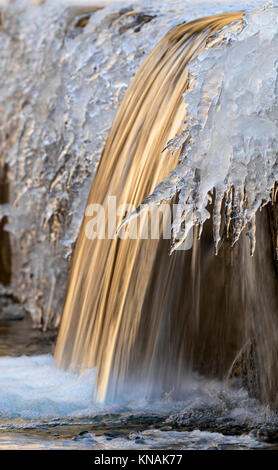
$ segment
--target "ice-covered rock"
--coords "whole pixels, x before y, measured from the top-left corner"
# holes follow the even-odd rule
[[[0,206],[0,217],[9,216],[9,224],[4,228],[10,233],[13,255],[13,278],[8,290],[15,293],[33,317],[35,324],[45,326],[58,322],[64,299],[70,258],[82,219],[94,172],[118,106],[136,70],[146,55],[180,15],[176,12],[172,15],[154,13],[151,7],[142,10],[120,4],[100,10],[70,6],[65,2],[48,1],[38,7],[32,7],[28,1],[17,1],[1,9],[0,46],[0,133],[1,165],[7,164],[9,169],[10,202]]]
[[[47,326],[58,323],[64,299],[70,259],[82,219],[93,176],[116,111],[131,80],[142,61],[158,41],[175,25],[200,16],[238,9],[249,9],[263,2],[259,0],[224,2],[219,0],[194,2],[149,0],[129,2],[104,2],[105,8],[97,9],[75,2],[49,0],[36,7],[26,0],[17,0],[6,5],[1,1],[0,15],[0,143],[1,155],[0,166],[7,165],[9,185],[9,202],[0,206],[0,218],[8,216],[9,222],[5,229],[9,231],[12,248],[13,272],[12,283],[3,292],[13,292],[31,314],[36,325]],[[247,17],[247,29],[227,48],[211,49],[192,65],[191,73],[196,83],[186,98],[189,104],[191,143],[183,162],[176,171],[178,182],[171,186],[181,191],[180,200],[184,201],[186,210],[194,205],[194,221],[203,222],[207,216],[206,208],[207,192],[215,185],[220,200],[226,189],[234,184],[239,199],[244,184],[250,199],[243,218],[251,223],[254,212],[268,193],[275,167],[275,160],[269,142],[275,143],[275,103],[273,99],[273,82],[275,74],[274,52],[277,41],[275,34],[275,9],[258,12]],[[200,172],[198,191],[193,174],[196,169]],[[249,79],[250,91],[245,90],[244,81]],[[204,95],[208,97],[205,108],[201,106]],[[231,124],[227,119],[227,108],[231,114]],[[211,134],[212,122],[216,133]],[[211,176],[215,169],[216,177]]]

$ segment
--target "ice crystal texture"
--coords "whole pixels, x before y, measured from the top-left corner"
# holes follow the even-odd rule
[[[160,183],[152,194],[141,206],[141,211],[153,204],[159,204],[178,194],[179,207],[173,225],[173,251],[184,244],[194,225],[198,225],[201,230],[203,224],[210,216],[207,205],[213,200],[213,228],[216,253],[221,240],[221,226],[223,222],[233,245],[237,241],[245,226],[250,239],[251,255],[255,248],[255,215],[260,206],[270,201],[276,194],[275,184],[278,180],[278,156],[277,151],[278,129],[278,77],[277,73],[278,33],[278,2],[272,2],[247,14],[245,18],[246,25],[242,32],[223,41],[207,49],[189,65],[190,79],[190,89],[184,96],[188,115],[183,133],[168,144],[175,151],[182,146],[180,163],[167,180]]]
[[[32,315],[35,325],[45,327],[58,323],[64,299],[70,260],[84,212],[89,190],[105,141],[119,105],[127,88],[143,59],[172,26],[197,17],[229,10],[251,8],[263,2],[258,1],[210,2],[159,1],[105,2],[105,8],[95,11],[82,7],[81,2],[47,1],[36,7],[26,0],[18,0],[5,5],[1,1],[0,16],[0,131],[1,167],[8,167],[9,203],[0,205],[0,218],[8,215],[9,223],[6,227],[11,239],[13,260],[13,276],[11,285],[0,291],[14,294]],[[250,220],[262,199],[269,197],[269,189],[276,170],[273,149],[275,142],[275,74],[275,59],[277,10],[271,9],[247,16],[247,27],[236,41],[227,48],[212,49],[200,57],[192,67],[191,74],[196,76],[196,84],[186,99],[189,104],[191,138],[186,157],[170,180],[171,191],[180,191],[180,199],[193,214],[189,226],[195,218],[202,223],[207,216],[206,208],[207,192],[215,185],[219,199],[226,189],[233,184],[239,197],[244,186],[250,196],[247,210],[239,212],[239,217]],[[197,187],[193,173],[200,172],[200,180]]]

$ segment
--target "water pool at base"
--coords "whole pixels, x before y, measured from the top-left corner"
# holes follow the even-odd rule
[[[224,384],[215,380],[210,381],[198,376],[191,376],[185,385],[185,395],[183,401],[175,401],[168,395],[158,400],[133,400],[116,403],[96,404],[93,399],[94,370],[88,370],[79,376],[74,373],[57,370],[53,358],[50,354],[36,356],[0,357],[0,449],[120,449],[262,449],[271,447],[266,436],[270,429],[277,428],[276,415],[256,402],[242,389],[226,389]]]

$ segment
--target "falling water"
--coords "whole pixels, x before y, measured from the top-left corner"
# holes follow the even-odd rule
[[[85,217],[76,247],[56,352],[56,360],[59,366],[77,369],[89,366],[97,367],[97,399],[114,398],[135,390],[148,394],[171,392],[175,383],[175,393],[181,390],[183,380],[188,370],[194,348],[193,337],[189,330],[198,328],[198,315],[194,316],[193,324],[189,321],[190,305],[197,311],[195,293],[200,281],[197,273],[194,283],[194,292],[190,292],[190,255],[184,251],[178,251],[169,258],[169,240],[100,239],[93,241],[86,237],[87,216]],[[186,117],[183,96],[187,88],[187,64],[203,49],[210,38],[225,26],[243,18],[243,12],[222,14],[183,24],[170,31],[147,58],[134,79],[123,101],[106,144],[88,202],[102,204],[107,212],[108,196],[117,196],[117,204],[129,203],[137,207],[171,171],[177,165],[179,153],[172,157],[169,151],[161,153],[170,139],[182,131],[181,124]],[[198,254],[191,267],[195,273]],[[118,223],[125,217],[123,213]]]
[[[40,7],[31,7],[28,0],[16,0],[6,7],[1,5],[2,87],[0,134],[1,147],[0,190],[0,356],[0,388],[0,447],[119,449],[157,449],[172,445],[177,449],[206,448],[264,448],[277,441],[278,417],[278,288],[278,156],[277,149],[278,107],[277,52],[278,0],[251,11],[261,0],[225,2],[141,1],[122,9],[116,1],[99,9],[46,0]],[[85,215],[75,253],[56,354],[56,364],[52,355],[56,331],[42,331],[59,323],[69,266],[84,211]],[[224,14],[180,25],[174,29],[148,54],[169,29],[185,20],[229,10],[238,6],[247,13]],[[126,94],[126,89],[145,56],[146,60]],[[124,99],[105,148],[104,143],[123,98]],[[20,322],[10,321],[24,316],[23,306],[33,316]],[[92,175],[96,178],[85,210]],[[143,231],[154,228],[155,239]],[[94,239],[96,228],[103,239]],[[167,236],[163,233],[166,220]]]

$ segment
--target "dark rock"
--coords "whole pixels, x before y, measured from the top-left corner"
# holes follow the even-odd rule
[[[0,311],[0,320],[5,321],[16,321],[23,320],[25,317],[25,312],[22,306],[15,304],[11,304],[4,307],[3,308],[1,313]]]
[[[254,339],[250,339],[239,352],[234,361],[227,375],[227,381],[231,382],[235,379],[240,379],[241,383],[248,391],[250,395],[256,398],[260,398],[259,394],[260,388],[259,365],[257,349],[256,341]]]

